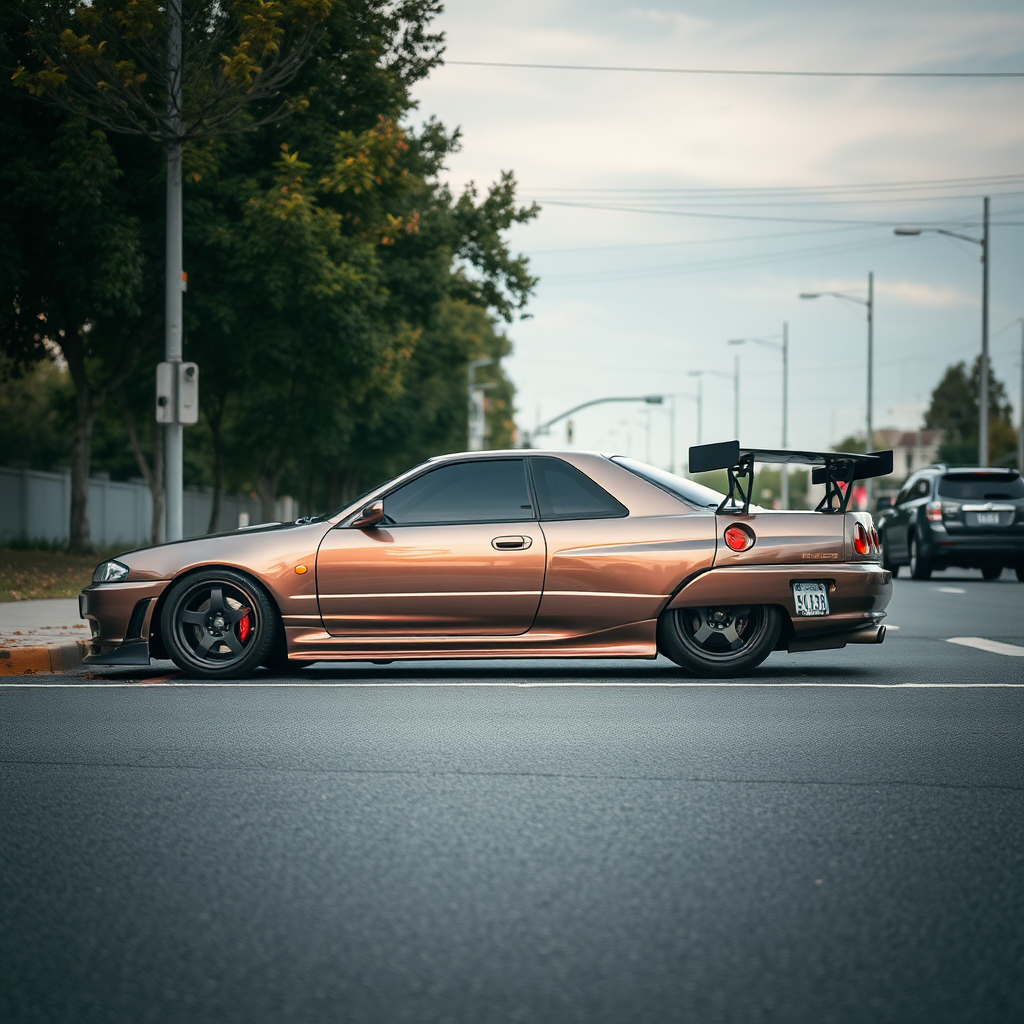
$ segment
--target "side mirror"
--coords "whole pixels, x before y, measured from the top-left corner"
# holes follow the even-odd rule
[[[384,519],[384,506],[382,498],[371,502],[364,507],[350,525],[354,528],[364,528],[376,526]]]
[[[893,499],[889,496],[882,496],[877,499],[876,505],[876,509],[879,513],[884,509],[893,507]]]

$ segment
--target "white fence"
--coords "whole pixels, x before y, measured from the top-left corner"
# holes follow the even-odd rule
[[[0,467],[0,546],[14,540],[67,542],[69,531],[71,492],[71,472],[56,473]],[[92,544],[100,548],[130,547],[149,544],[151,533],[152,499],[148,487],[142,482],[119,483],[96,477],[89,481],[89,515]],[[184,493],[184,536],[199,536],[206,533],[213,505],[213,491],[187,488]],[[242,495],[222,495],[217,531],[233,530],[246,521],[251,524],[260,523],[260,506],[258,500]],[[296,503],[291,497],[283,497],[276,502],[275,512],[280,521],[289,521],[297,516]]]

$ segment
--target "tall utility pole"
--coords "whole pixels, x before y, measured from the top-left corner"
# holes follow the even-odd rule
[[[782,446],[785,451],[788,447],[788,322],[784,322],[783,327],[782,351],[783,367],[782,426]],[[789,509],[789,465],[785,463],[782,467],[781,492],[781,504],[783,509]]]
[[[780,351],[782,356],[782,448],[786,449],[788,445],[788,322],[783,324],[782,339],[781,343],[769,338],[740,338],[728,340],[728,345],[742,345],[748,343],[754,343]],[[782,508],[789,508],[789,493],[788,464],[783,464],[781,474],[781,502]]]
[[[988,428],[989,420],[989,278],[990,252],[990,197],[983,198],[983,232],[982,239],[941,228],[924,228],[913,226],[900,226],[893,229],[896,236],[918,236],[926,232],[939,234],[980,245],[982,268],[982,329],[979,390],[979,466],[987,467],[990,461]]]
[[[167,192],[167,221],[165,287],[165,361],[171,365],[170,421],[165,424],[165,475],[166,539],[171,542],[183,538],[183,429],[178,410],[178,374],[183,352],[183,320],[182,191],[182,13],[180,0],[169,0],[166,6],[168,33]]]
[[[1018,471],[1024,477],[1024,318],[1020,319],[1021,327],[1021,365],[1020,398],[1018,410]]]
[[[833,297],[861,305],[866,308],[867,324],[867,380],[865,452],[873,451],[873,347],[874,301],[873,271],[868,272],[867,299],[841,292],[828,292],[800,293],[800,299],[815,299],[825,296]],[[867,480],[865,490],[869,510],[873,493],[873,480]],[[901,228],[896,230],[897,234],[920,233],[920,229]]]
[[[740,437],[740,361],[739,356],[737,353],[734,358],[734,436],[738,441]]]
[[[980,365],[979,410],[979,461],[981,466],[987,467],[990,461],[989,444],[989,237],[990,199],[986,196],[983,201],[983,218],[982,259],[983,275],[982,315],[982,345]]]

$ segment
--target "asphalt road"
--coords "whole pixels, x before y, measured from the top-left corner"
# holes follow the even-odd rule
[[[1024,656],[1024,585],[948,571],[927,584],[899,580],[889,621],[898,627],[881,647],[771,657],[756,675],[727,685],[686,682],[666,662],[485,662],[313,668],[294,678],[265,675],[238,685],[186,685],[167,667],[48,679],[8,679],[0,689],[0,1021],[363,1022],[995,1022],[1024,1020]],[[1009,655],[947,641],[954,637],[1011,644]]]

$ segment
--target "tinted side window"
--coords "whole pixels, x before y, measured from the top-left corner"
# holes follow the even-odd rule
[[[476,461],[442,466],[407,483],[384,499],[384,509],[388,520],[397,525],[416,525],[473,522],[495,522],[534,519],[525,472],[525,462],[521,459]]]
[[[622,517],[628,515],[628,509],[586,475],[567,463],[557,458],[535,457],[531,462],[540,511],[543,519],[584,519]]]
[[[931,490],[930,481],[927,477],[921,479],[917,484],[912,494],[913,499],[928,497]]]
[[[896,498],[895,505],[902,505],[911,499],[911,492],[914,485],[909,482],[904,484]]]

